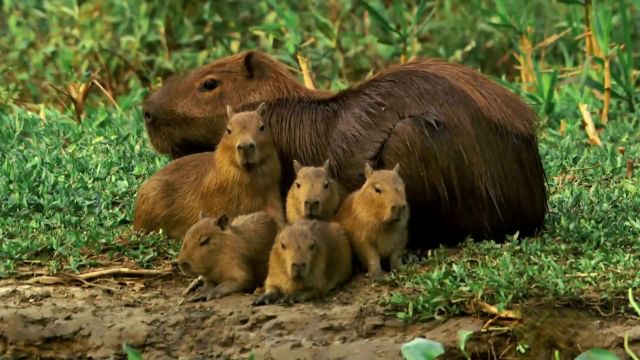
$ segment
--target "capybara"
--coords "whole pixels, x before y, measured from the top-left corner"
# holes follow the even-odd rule
[[[283,169],[281,191],[284,195],[295,177],[292,167],[293,158],[306,165],[319,166],[328,158],[338,181],[350,192],[360,187],[364,181],[362,163],[369,161],[374,168],[389,168],[400,162],[412,216],[410,222],[410,247],[432,248],[441,243],[456,243],[468,236],[503,240],[504,236],[519,231],[521,236],[532,235],[543,226],[547,205],[546,177],[539,153],[535,126],[538,116],[517,95],[470,68],[438,59],[418,59],[383,70],[359,83],[337,92],[307,89],[278,61],[259,51],[245,51],[218,60],[184,74],[173,76],[145,100],[143,108],[145,124],[151,143],[157,151],[175,157],[213,149],[225,130],[225,107],[228,102],[235,109],[250,109],[260,102],[269,104],[265,118],[272,131]]]
[[[408,232],[407,228],[410,215],[405,193],[405,185],[399,174],[399,167],[397,163],[392,170],[375,170],[366,162],[364,171],[366,180],[362,187],[348,195],[342,204],[335,218],[344,228],[349,238],[354,253],[359,262],[367,271],[369,277],[376,279],[383,275],[381,264],[381,260],[388,260],[390,270],[398,269],[402,264],[401,259],[408,240]]]
[[[290,224],[301,218],[308,219],[328,220],[336,213],[344,195],[344,189],[336,180],[331,177],[329,161],[327,159],[322,167],[304,166],[294,159],[293,164],[296,177],[293,184],[289,190],[286,199],[285,207],[286,211],[286,219]]]
[[[186,232],[178,259],[178,264],[183,273],[192,276],[199,276],[204,282],[204,288],[188,300],[193,301],[204,299],[208,300],[223,297],[233,293],[246,292],[253,292],[257,287],[262,286],[267,275],[269,254],[278,230],[279,226],[276,220],[265,212],[256,212],[236,217],[231,223],[225,214],[215,217],[210,217],[202,210],[198,221]]]
[[[333,289],[349,280],[352,274],[352,255],[350,245],[344,229],[338,223],[315,220],[302,219],[286,226],[278,233],[270,254],[268,275],[265,281],[265,292],[254,300],[253,304],[258,305],[283,302],[300,302],[322,297]]]
[[[162,229],[172,238],[181,239],[189,228],[197,221],[199,212],[203,210],[209,214],[225,214],[231,219],[239,215],[263,210],[281,221],[285,220],[283,202],[279,187],[281,175],[281,167],[268,126],[261,118],[266,105],[261,104],[256,110],[236,113],[228,107],[228,122],[225,128],[225,133],[215,151],[193,154],[172,161],[143,184],[136,198],[133,225],[135,230],[150,231]]]

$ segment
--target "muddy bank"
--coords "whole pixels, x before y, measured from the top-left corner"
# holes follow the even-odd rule
[[[456,334],[459,329],[477,331],[466,348],[478,359],[520,358],[525,359],[550,359],[554,348],[561,349],[568,359],[591,346],[612,349],[623,359],[622,336],[628,331],[635,351],[640,354],[640,325],[637,321],[599,317],[584,309],[538,307],[523,311],[523,321],[514,327],[500,329],[499,324],[489,324],[488,331],[480,332],[488,317],[456,317],[443,322],[434,321],[408,325],[392,316],[385,315],[385,309],[377,304],[379,297],[392,290],[382,285],[373,285],[361,275],[340,291],[318,301],[290,306],[273,305],[256,307],[250,305],[254,295],[235,295],[213,301],[179,305],[182,290],[189,280],[177,275],[171,275],[162,279],[146,280],[137,279],[112,281],[108,284],[113,291],[92,287],[24,285],[14,280],[0,281],[0,359],[125,359],[121,343],[126,342],[140,350],[145,359],[246,359],[253,350],[257,359],[401,359],[400,345],[420,335],[441,342],[447,346],[446,359],[465,358],[456,349]]]

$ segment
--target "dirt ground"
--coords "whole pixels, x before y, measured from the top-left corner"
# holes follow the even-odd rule
[[[640,354],[640,326],[639,321],[598,317],[586,309],[539,307],[528,308],[521,322],[508,328],[496,322],[486,323],[492,318],[482,315],[451,318],[447,320],[407,325],[392,316],[385,315],[385,309],[377,304],[380,296],[392,290],[384,286],[372,284],[360,275],[340,291],[320,300],[291,306],[273,305],[254,307],[250,305],[254,295],[240,294],[206,302],[179,304],[182,291],[190,280],[175,273],[153,279],[133,278],[100,281],[98,286],[62,285],[32,285],[14,279],[0,281],[0,359],[126,359],[121,344],[126,342],[141,352],[145,359],[247,359],[253,350],[257,359],[401,359],[400,346],[416,337],[424,337],[444,343],[448,351],[442,359],[465,359],[456,348],[457,331],[461,329],[476,331],[467,346],[474,359],[552,359],[553,348],[562,349],[563,359],[572,359],[580,352],[592,347],[612,349],[624,360],[623,333],[628,332],[635,352]],[[524,354],[517,351],[518,345],[525,350]],[[489,330],[480,331],[485,324]]]

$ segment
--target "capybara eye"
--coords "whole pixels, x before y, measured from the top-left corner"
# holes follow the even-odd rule
[[[312,250],[314,249],[315,245],[315,243],[313,242],[309,245],[309,249]]]
[[[281,242],[281,248],[283,249],[287,248],[286,247],[284,242]]]
[[[231,134],[231,130],[232,129],[228,128],[226,129],[226,133],[230,135]]]
[[[200,239],[199,244],[200,246],[204,246],[208,244],[210,240],[209,237],[204,237]]]
[[[295,184],[297,188],[301,188],[301,184],[298,182],[295,183]]]
[[[375,192],[379,194],[383,193],[382,192],[382,189],[377,185],[375,185],[374,188]]]
[[[323,185],[323,186],[325,190],[328,189],[329,186],[329,182],[327,181],[325,181]]]
[[[260,131],[264,131],[265,127],[264,124],[261,124],[261,126],[259,128]]]
[[[208,79],[204,81],[201,87],[202,90],[205,91],[211,91],[217,88],[219,83],[218,82],[217,80],[213,79]]]

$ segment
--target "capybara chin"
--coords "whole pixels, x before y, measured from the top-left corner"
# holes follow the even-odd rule
[[[329,161],[327,159],[322,167],[306,166],[302,166],[295,158],[293,162],[296,177],[293,184],[287,194],[285,207],[286,211],[286,218],[289,223],[292,223],[299,219],[308,219],[329,220],[336,212],[344,195],[344,190],[340,184],[331,177]]]
[[[282,199],[279,187],[281,175],[281,166],[268,128],[262,118],[265,105],[260,105],[256,110],[237,113],[228,108],[228,122],[225,127],[225,133],[215,151],[190,155],[172,161],[144,183],[138,193],[135,204],[133,226],[135,230],[147,232],[162,229],[172,238],[181,239],[189,228],[198,220],[198,214],[202,210],[209,214],[225,214],[232,219],[240,215],[262,210],[281,221],[285,219]]]
[[[535,127],[537,115],[514,93],[467,67],[435,59],[421,59],[388,68],[344,90],[335,93],[307,89],[280,63],[259,51],[247,51],[215,61],[169,80],[144,103],[145,123],[151,142],[157,151],[176,157],[214,147],[225,131],[225,108],[228,103],[235,109],[251,109],[264,100],[269,106],[264,116],[273,134],[283,168],[281,192],[288,190],[295,177],[292,164],[294,158],[306,165],[320,166],[328,158],[338,181],[350,192],[360,187],[364,181],[362,164],[369,161],[374,168],[390,168],[400,162],[412,216],[410,221],[411,245],[427,248],[456,243],[470,235],[475,238],[492,238],[498,241],[519,230],[522,236],[532,235],[543,226],[547,205],[546,180],[538,149]]]
[[[402,265],[401,258],[408,241],[408,232],[407,227],[410,214],[406,199],[405,185],[399,174],[399,164],[395,165],[392,170],[375,170],[366,162],[365,169],[366,180],[361,189],[353,192],[345,199],[335,218],[344,228],[350,240],[354,253],[359,261],[360,265],[364,267],[371,278],[378,278],[383,275],[381,261],[387,259],[391,270],[396,270]]]
[[[294,223],[286,226],[280,231],[275,240],[270,254],[268,275],[265,281],[265,292],[254,300],[253,305],[260,305],[272,303],[305,301],[324,296],[328,292],[349,280],[352,274],[352,255],[350,245],[343,228],[337,223],[327,222],[316,220],[300,219]]]
[[[179,266],[183,273],[192,276],[200,276],[204,281],[204,288],[188,300],[192,301],[224,297],[232,293],[251,292],[263,284],[267,274],[269,254],[279,227],[276,220],[264,212],[258,212],[238,216],[230,224],[228,217],[223,214],[217,217],[209,217],[202,211],[199,219],[186,233],[178,259]]]

